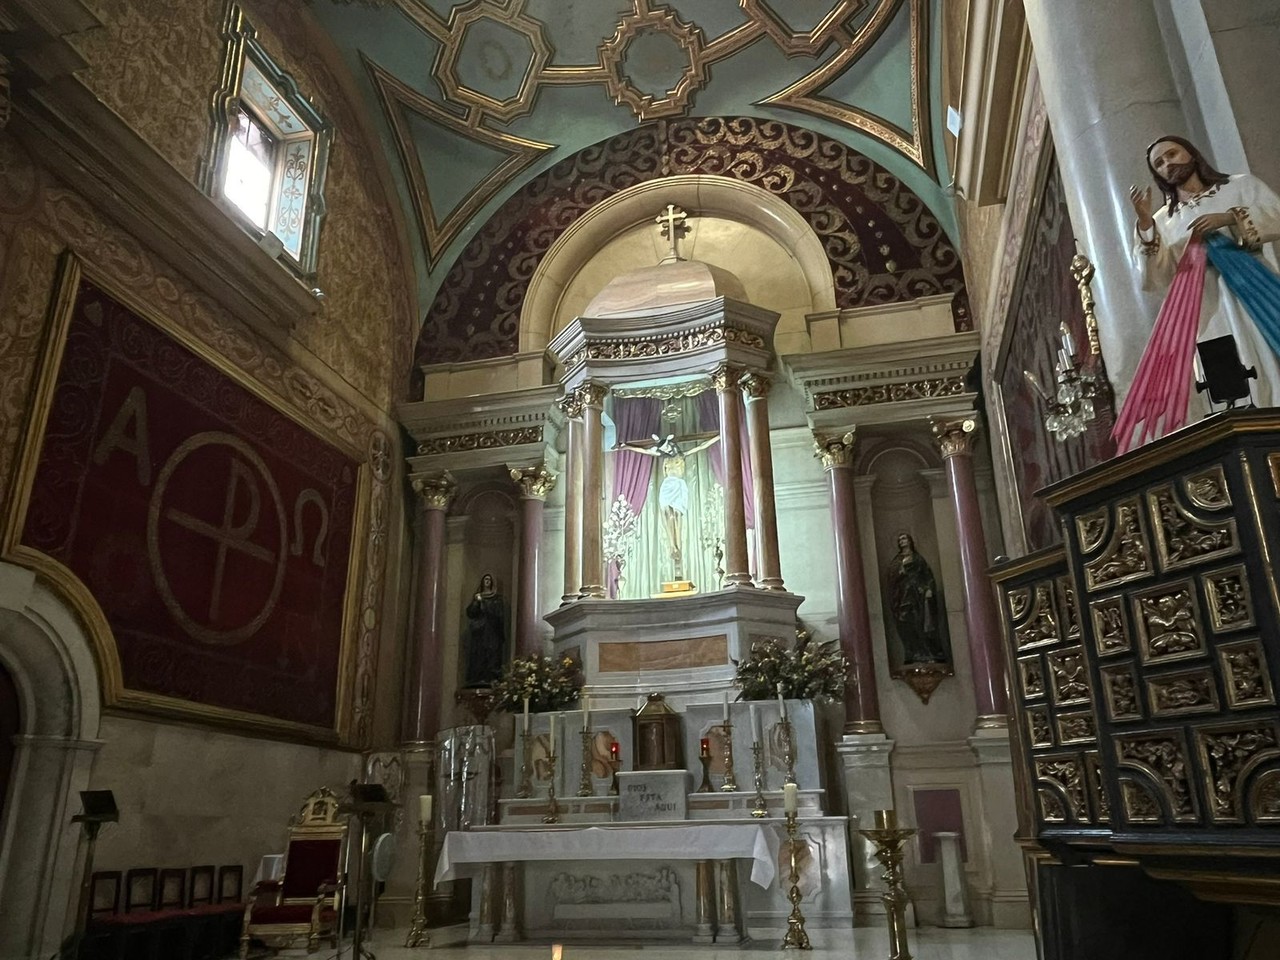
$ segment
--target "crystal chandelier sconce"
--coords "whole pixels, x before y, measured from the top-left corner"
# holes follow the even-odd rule
[[[1046,407],[1045,426],[1060,443],[1083,435],[1094,418],[1094,399],[1097,393],[1097,379],[1094,374],[1085,372],[1077,355],[1074,338],[1064,322],[1060,327],[1061,341],[1055,366],[1056,390],[1052,395],[1031,371],[1024,370],[1024,376],[1042,399]]]

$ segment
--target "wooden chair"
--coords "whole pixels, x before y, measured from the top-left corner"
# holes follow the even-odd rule
[[[238,864],[219,866],[217,873],[217,903],[241,902],[243,898],[243,866]]]
[[[160,910],[173,909],[181,909],[187,907],[187,886],[188,872],[186,868],[164,868],[159,871],[156,908]]]
[[[215,900],[215,865],[200,865],[191,867],[187,905],[191,907],[214,904]]]
[[[338,816],[338,798],[327,788],[322,787],[307,798],[289,830],[282,876],[277,879],[259,881],[246,903],[240,942],[240,959],[246,960],[251,939],[258,939],[272,947],[286,947],[299,938],[306,936],[308,952],[316,952],[321,936],[327,936],[336,950],[338,914],[345,883],[341,870],[347,823]]]
[[[111,916],[119,912],[121,896],[122,876],[121,871],[102,871],[92,873],[89,912],[90,920],[104,916]]]
[[[123,912],[127,914],[136,911],[151,911],[155,909],[158,893],[158,868],[134,868],[127,871],[125,875]]]

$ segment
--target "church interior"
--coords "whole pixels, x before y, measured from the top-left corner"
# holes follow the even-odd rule
[[[0,0],[0,960],[208,960],[286,957],[604,958],[639,951],[673,960],[792,949],[864,960],[1259,960],[1280,956],[1280,377],[1279,6],[1272,0],[183,0]]]

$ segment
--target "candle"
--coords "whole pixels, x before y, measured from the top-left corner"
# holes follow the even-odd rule
[[[890,809],[874,811],[876,829],[896,829],[897,825],[896,810]]]
[[[555,746],[556,744],[556,716],[553,712],[549,718],[549,753],[553,758],[556,754]]]
[[[700,742],[700,757],[711,757],[710,746],[710,739],[703,737]]]
[[[431,795],[419,795],[420,817],[420,822],[429,825],[432,819],[433,799]]]
[[[798,785],[793,783],[786,783],[783,788],[784,796],[784,812],[787,814],[795,814],[797,811],[798,793]]]
[[[527,696],[523,698],[523,733],[527,735],[529,731],[529,718],[530,710],[529,708],[530,698]]]
[[[559,944],[553,944],[551,950],[551,960],[562,960],[563,947]]]
[[[582,697],[583,725],[584,732],[590,731],[590,705],[589,696],[584,694]]]
[[[782,683],[780,682],[776,686],[777,694],[777,698],[780,710],[780,720],[786,721],[787,717],[787,714],[785,702],[783,695],[783,690]]]
[[[761,735],[760,720],[756,704],[752,703],[749,708],[750,712],[750,725],[753,742],[758,742],[762,739]]]
[[[727,691],[724,693],[723,704],[723,723],[728,724],[730,719],[729,695]]]
[[[618,760],[620,755],[620,744],[616,741],[610,742],[610,751],[611,759]]]

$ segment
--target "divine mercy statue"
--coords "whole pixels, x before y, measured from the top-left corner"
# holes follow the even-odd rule
[[[945,663],[948,659],[944,642],[945,621],[941,614],[937,584],[928,562],[917,552],[912,535],[903,531],[897,538],[899,551],[890,562],[886,571],[889,589],[889,613],[902,646],[904,664]]]
[[[689,511],[689,488],[685,478],[686,458],[707,449],[718,441],[718,436],[709,437],[686,451],[672,434],[663,438],[653,434],[652,444],[622,443],[621,447],[646,456],[661,458],[663,479],[658,492],[658,501],[664,530],[667,536],[673,567],[673,581],[685,580],[683,547],[684,519]]]
[[[498,591],[494,577],[486,572],[465,611],[468,621],[465,649],[465,687],[487,686],[498,679],[502,672],[506,639],[506,619],[505,600]]]
[[[1130,198],[1136,215],[1135,260],[1146,290],[1168,290],[1113,432],[1121,452],[1184,425],[1193,393],[1190,389],[1196,341],[1233,335],[1243,366],[1258,369],[1253,398],[1259,406],[1273,406],[1280,397],[1280,280],[1277,270],[1276,241],[1280,239],[1280,199],[1267,185],[1248,173],[1230,176],[1215,169],[1195,146],[1181,137],[1165,136],[1154,142],[1147,150],[1147,163],[1164,204],[1153,210],[1152,188],[1131,187]]]

